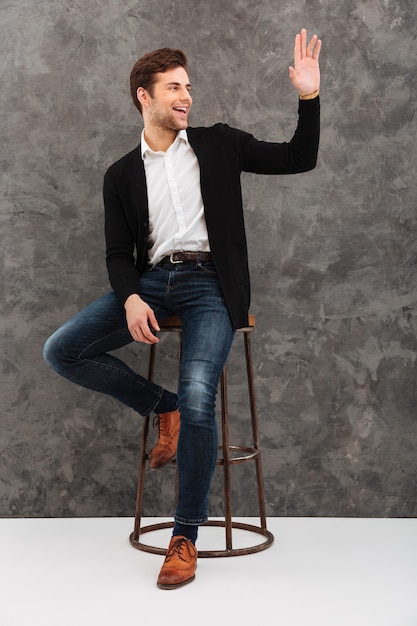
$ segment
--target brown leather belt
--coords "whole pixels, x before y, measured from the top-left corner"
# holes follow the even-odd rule
[[[211,261],[212,257],[210,252],[204,252],[196,251],[198,252],[188,251],[182,251],[180,252],[173,252],[170,256],[164,257],[161,262],[171,261],[171,263],[190,262],[200,263],[205,262]]]

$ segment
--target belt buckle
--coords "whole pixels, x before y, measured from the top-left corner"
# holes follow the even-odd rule
[[[172,252],[169,257],[171,263],[174,264],[183,263],[183,261],[179,260],[175,261],[174,258],[173,258],[176,253],[177,252]]]

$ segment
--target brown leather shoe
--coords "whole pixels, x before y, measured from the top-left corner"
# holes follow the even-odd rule
[[[171,539],[166,555],[165,560],[160,572],[157,582],[157,586],[161,589],[175,589],[180,587],[193,581],[195,577],[195,572],[197,565],[197,550],[194,544],[188,539],[183,536],[174,536]]]
[[[157,416],[159,423],[159,436],[156,444],[149,455],[149,464],[151,469],[158,469],[164,466],[175,457],[180,429],[180,414],[178,410],[160,414]]]

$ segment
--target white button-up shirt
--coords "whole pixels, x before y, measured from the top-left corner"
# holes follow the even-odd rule
[[[204,212],[204,208],[200,184],[200,170],[197,158],[188,140],[186,130],[180,130],[175,140],[166,152],[153,152],[146,142],[143,130],[141,138],[141,152],[145,170],[148,196],[149,222],[148,256],[150,264],[156,264],[164,257],[175,251],[210,251]]]

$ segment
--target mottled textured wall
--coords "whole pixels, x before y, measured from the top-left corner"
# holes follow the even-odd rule
[[[162,45],[183,47],[188,54],[195,101],[192,120],[195,125],[225,121],[271,141],[290,138],[296,121],[297,97],[287,78],[295,32],[303,26],[322,36],[322,140],[318,166],[313,172],[295,177],[268,178],[245,175],[243,179],[253,286],[253,306],[258,322],[253,342],[268,514],[305,516],[416,516],[417,293],[416,240],[416,5],[414,0],[295,0],[291,3],[274,0],[205,1],[201,0],[67,0],[2,0],[0,18],[1,203],[0,208],[1,349],[0,516],[100,516],[133,514],[140,418],[113,400],[79,389],[50,372],[40,356],[45,338],[64,320],[108,289],[104,255],[101,185],[105,167],[137,144],[141,123],[128,95],[128,72],[138,56]],[[144,514],[172,514],[172,474],[170,469],[150,475]],[[236,430],[241,434],[246,424],[242,360],[235,344],[229,394]],[[256,514],[247,486],[252,480],[250,467],[233,468],[237,514]],[[175,387],[175,347],[169,337],[163,343],[160,361],[167,386]],[[144,369],[141,346],[131,346],[123,354],[140,369]],[[215,477],[211,513],[221,514],[221,481]]]

